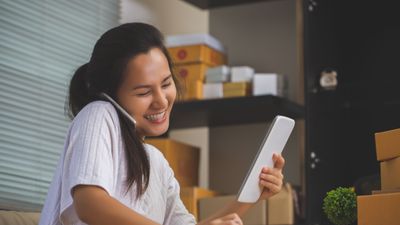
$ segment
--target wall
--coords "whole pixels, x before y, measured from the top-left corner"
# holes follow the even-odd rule
[[[132,22],[145,22],[154,25],[162,31],[166,35],[192,33],[208,33],[209,29],[209,10],[201,10],[181,0],[121,0],[121,23]]]

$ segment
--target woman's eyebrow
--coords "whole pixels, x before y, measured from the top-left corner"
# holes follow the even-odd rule
[[[172,78],[172,74],[170,74],[165,78],[163,79],[162,83],[163,83],[169,79]]]
[[[138,85],[134,87],[133,86],[132,90],[135,90],[143,88],[151,88],[151,85]],[[167,77],[163,79],[162,83],[166,82],[168,79],[172,78],[172,74],[168,75]]]

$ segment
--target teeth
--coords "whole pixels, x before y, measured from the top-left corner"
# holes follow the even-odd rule
[[[160,113],[151,115],[149,115],[145,116],[145,118],[151,121],[154,121],[159,120],[163,118],[165,114],[165,112]]]

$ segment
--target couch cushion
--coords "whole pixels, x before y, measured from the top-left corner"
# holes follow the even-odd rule
[[[0,210],[0,224],[3,225],[36,225],[39,223],[40,213],[36,212],[24,212],[10,211]]]

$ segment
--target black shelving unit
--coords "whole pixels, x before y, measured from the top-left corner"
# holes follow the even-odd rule
[[[270,121],[277,115],[282,115],[297,119],[304,117],[304,107],[300,105],[283,98],[271,95],[265,95],[261,96],[255,96],[228,98],[204,100],[180,102],[176,103],[172,112],[170,128],[186,128],[204,126],[214,127],[219,126],[243,124],[249,123],[266,122]]]

